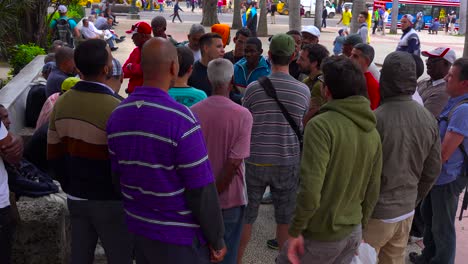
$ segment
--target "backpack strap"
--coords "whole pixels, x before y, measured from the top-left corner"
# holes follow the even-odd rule
[[[258,81],[260,85],[264,90],[267,95],[275,100],[279,107],[283,115],[288,122],[291,127],[294,131],[300,143],[300,144],[302,148],[302,145],[303,137],[299,127],[294,120],[287,110],[285,106],[279,100],[275,89],[271,81],[268,77],[264,76],[263,76],[258,79]]]

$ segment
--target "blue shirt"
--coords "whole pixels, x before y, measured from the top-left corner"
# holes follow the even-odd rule
[[[268,61],[262,56],[260,56],[259,62],[257,66],[253,71],[249,73],[247,64],[247,60],[244,58],[237,62],[234,66],[234,85],[245,88],[251,83],[257,80],[261,77],[270,75],[271,71],[271,67]]]
[[[468,147],[468,103],[465,103],[458,106],[452,113],[449,122],[442,120],[439,123],[439,127],[442,143],[447,131],[451,131],[460,134],[464,136],[463,144],[466,150]],[[438,185],[446,184],[456,180],[459,175],[461,175],[463,166],[464,158],[461,151],[458,147],[448,160],[442,166],[441,173],[436,183]],[[447,117],[450,111],[460,102],[468,99],[468,94],[464,94],[464,95],[449,99],[448,103],[442,111],[439,118]]]

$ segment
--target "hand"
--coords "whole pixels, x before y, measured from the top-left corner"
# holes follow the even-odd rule
[[[12,164],[18,164],[21,160],[23,152],[23,141],[21,137],[11,134],[12,140],[8,143],[2,146],[1,149],[2,155],[5,159],[8,162]]]
[[[214,250],[210,245],[210,261],[214,263],[216,263],[221,262],[224,258],[227,252],[227,248],[225,247],[224,247],[220,250]]]
[[[304,254],[304,239],[302,235],[301,235],[296,238],[290,237],[286,244],[288,248],[287,247],[287,252],[288,258],[291,263],[292,264],[299,264],[301,263],[300,258],[300,256]]]

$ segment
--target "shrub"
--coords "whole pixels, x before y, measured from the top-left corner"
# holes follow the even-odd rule
[[[11,48],[9,52],[10,54],[9,63],[11,66],[10,75],[16,75],[22,69],[38,55],[44,55],[45,53],[44,49],[34,44],[29,44],[25,45],[23,44],[21,45],[17,45]]]

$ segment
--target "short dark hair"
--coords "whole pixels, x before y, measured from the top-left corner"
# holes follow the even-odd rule
[[[457,67],[461,70],[460,71],[459,81],[468,80],[468,58],[459,58],[453,63],[452,67]]]
[[[320,44],[308,44],[304,46],[301,49],[308,52],[308,57],[311,63],[312,62],[317,61],[317,67],[320,68],[322,61],[329,56],[329,52],[327,48]]]
[[[246,42],[246,46],[248,44],[252,44],[256,46],[257,50],[258,51],[262,50],[262,44],[261,40],[256,37],[249,37]]]
[[[92,39],[82,42],[75,50],[74,58],[76,66],[84,76],[95,76],[99,75],[104,66],[108,65],[107,64],[109,54],[106,48],[107,44],[104,40],[98,39]]]
[[[193,65],[194,61],[194,59],[193,52],[188,47],[184,46],[181,46],[176,48],[178,57],[179,67],[178,77],[182,77],[188,72],[189,68]]]
[[[212,39],[217,38],[222,40],[222,36],[216,33],[206,33],[200,37],[199,43],[201,51],[202,52],[203,52],[203,48],[212,44]]]
[[[251,37],[251,31],[247,28],[242,28],[240,29],[236,32],[235,37],[237,38],[241,35],[242,35],[248,38],[249,37]]]
[[[302,36],[301,32],[298,31],[298,30],[291,30],[285,33],[288,35],[295,35],[303,37]]]
[[[324,81],[334,99],[343,99],[351,96],[360,95],[367,96],[367,91],[366,80],[363,73],[358,65],[350,59],[344,56],[333,56],[325,59],[321,66],[324,77]]]
[[[154,29],[158,27],[162,27],[161,26],[165,27],[167,26],[167,22],[165,18],[162,16],[157,16],[153,18],[151,22],[151,27]]]
[[[55,57],[56,65],[59,66],[60,66],[68,61],[73,60],[74,55],[74,51],[72,48],[64,46],[56,50]]]
[[[358,14],[363,15],[366,20],[367,20],[369,15],[368,11],[363,11]]]
[[[375,52],[373,47],[367,44],[363,43],[359,43],[352,47],[362,52],[362,54],[370,60],[369,65],[371,64],[374,59],[375,55]]]
[[[273,64],[281,66],[285,66],[290,64],[291,60],[291,56],[283,56],[271,54],[270,59]]]

